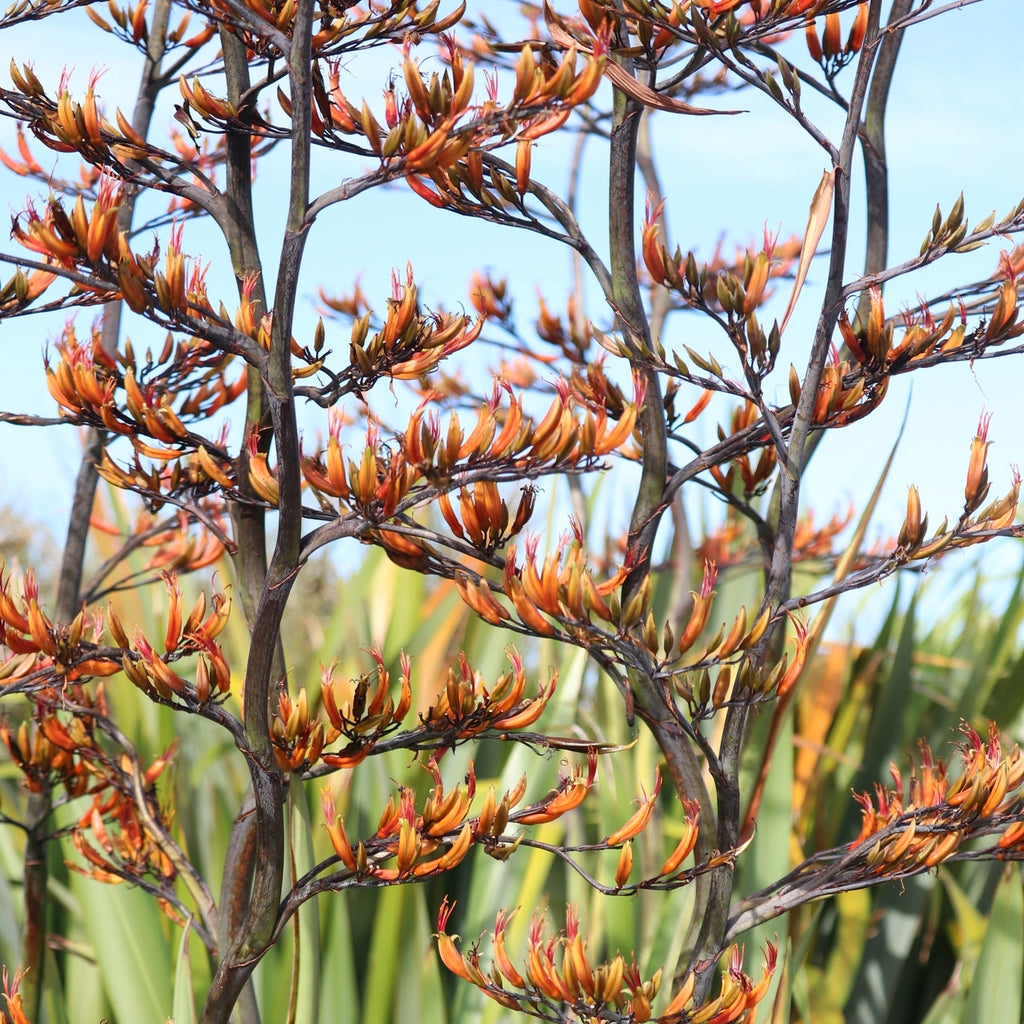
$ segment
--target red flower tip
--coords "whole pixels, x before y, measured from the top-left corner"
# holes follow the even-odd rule
[[[987,442],[987,433],[992,417],[992,413],[988,413],[983,409],[981,413],[977,430],[976,439],[981,442]]]
[[[439,932],[445,933],[448,921],[456,905],[455,901],[449,902],[448,897],[445,896],[439,909],[437,921],[437,927]]]
[[[706,560],[704,567],[704,571],[700,593],[701,598],[706,599],[711,595],[717,575],[717,563],[712,560]]]

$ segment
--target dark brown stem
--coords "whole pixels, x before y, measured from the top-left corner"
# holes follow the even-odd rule
[[[637,139],[636,158],[636,165],[642,176],[650,200],[654,205],[662,200],[663,194],[653,154],[650,130],[650,111],[646,111],[641,116]],[[665,322],[672,307],[671,294],[667,288],[657,285],[651,288],[651,307],[649,315],[649,328],[652,339],[661,339]],[[669,238],[666,212],[662,209],[658,217],[658,223],[664,239]]]
[[[90,427],[85,436],[81,459],[76,479],[62,558],[54,616],[57,622],[70,622],[79,610],[86,547],[98,479],[96,468],[106,443],[106,432]],[[104,319],[104,336],[106,332],[107,315]]]
[[[674,722],[651,722],[650,727],[666,757],[667,765],[678,792],[693,793],[700,804],[702,825],[697,854],[698,860],[709,858],[713,852],[716,817],[694,748],[680,732]],[[682,622],[687,605],[692,602],[689,594],[693,564],[693,556],[686,514],[680,493],[671,501],[670,510],[673,522],[671,557],[671,589],[668,607],[668,619],[674,624]],[[650,111],[645,111],[640,118],[636,149],[636,163],[653,203],[660,201],[663,195],[653,154],[650,135]],[[670,292],[662,286],[652,289],[648,328],[652,339],[660,339],[671,307]],[[705,907],[711,896],[712,875],[701,873],[694,881],[694,906]],[[683,946],[686,951],[695,949],[700,931],[702,917],[694,914]],[[669,238],[667,217],[663,209],[659,217],[663,238]],[[680,985],[685,977],[685,969],[681,965],[674,982]]]
[[[634,215],[638,133],[642,122],[643,106],[616,89],[611,133],[609,190],[610,252],[613,298],[625,344],[637,355],[633,369],[641,374],[648,390],[638,419],[643,448],[642,475],[630,523],[629,550],[633,560],[633,570],[622,589],[624,606],[637,594],[650,574],[652,550],[659,523],[671,503],[666,497],[667,453],[667,428],[659,375],[644,362],[641,352],[651,352],[651,334],[637,276]],[[663,752],[679,797],[697,800],[701,808],[701,823],[695,855],[698,861],[709,858],[715,845],[715,815],[695,751],[686,735],[673,699],[645,672],[631,671],[628,698],[651,731]],[[694,924],[703,917],[703,902],[707,895],[707,883],[702,879],[697,889]]]
[[[260,316],[268,309],[252,199],[251,134],[243,131],[228,131],[226,138],[226,183],[222,224],[240,296],[248,281],[256,316]],[[241,444],[236,463],[236,477],[243,500],[228,503],[237,547],[233,561],[241,603],[251,632],[255,627],[258,604],[266,584],[267,564],[265,510],[249,483],[249,455],[246,443]],[[253,792],[250,787],[236,817],[229,842],[230,855],[225,860],[219,908],[219,927],[222,957],[234,938],[244,932],[258,847]],[[245,44],[225,27],[220,34],[229,99],[238,107],[251,88],[248,60]],[[263,451],[272,443],[272,423],[265,389],[258,368],[248,365],[245,433],[256,432]],[[259,1015],[251,985],[243,988],[238,1013],[246,1024],[258,1023]],[[278,641],[276,673],[283,674],[284,656]]]
[[[616,89],[610,148],[609,197],[610,261],[614,305],[625,345],[637,356],[634,367],[642,376],[647,388],[645,400],[638,419],[643,440],[643,457],[641,479],[630,523],[629,551],[633,558],[633,569],[622,594],[624,606],[638,592],[649,572],[655,535],[667,505],[664,498],[667,467],[667,437],[660,377],[641,360],[641,352],[650,351],[651,340],[649,325],[642,301],[636,267],[634,210],[637,139],[643,106]]]
[[[251,297],[257,319],[268,309],[252,201],[251,135],[244,131],[229,131],[226,135],[226,174],[224,231],[240,295],[245,281],[251,281]],[[255,618],[257,603],[265,581],[267,568],[265,514],[249,482],[248,449],[243,443],[236,464],[236,476],[242,496],[253,500],[229,503],[238,549],[234,562],[244,614],[251,628]],[[220,33],[229,101],[237,106],[249,91],[250,81],[247,53],[244,43],[225,28]],[[247,374],[246,432],[258,432],[263,452],[271,444],[271,422],[265,393],[258,369],[250,364]]]
[[[781,465],[777,530],[767,578],[763,607],[777,607],[787,598],[791,581],[793,544],[798,513],[802,475],[806,464],[813,408],[839,313],[849,224],[850,168],[875,49],[879,18],[880,0],[872,0],[865,45],[862,49],[837,162],[833,209],[833,230],[829,271],[815,336],[791,428],[788,447]],[[738,844],[741,815],[739,784],[739,763],[749,707],[735,703],[727,712],[720,748],[720,772],[715,778],[719,810],[718,841],[721,850],[733,849]],[[713,872],[711,897],[696,950],[694,966],[698,973],[697,998],[705,997],[714,975],[713,967],[724,946],[733,884],[733,866],[725,865]],[[761,646],[765,653],[775,633],[772,629]]]
[[[812,347],[790,431],[788,457],[782,466],[778,528],[763,606],[775,607],[787,598],[790,584],[793,540],[798,510],[801,478],[807,459],[806,445],[811,432],[813,408],[840,311],[849,226],[850,178],[853,150],[860,125],[860,115],[872,66],[879,21],[880,0],[872,0],[865,44],[861,53],[837,165],[834,169],[833,228],[829,269],[824,297]]]
[[[284,862],[284,786],[270,737],[270,704],[280,643],[280,627],[287,599],[299,568],[302,517],[298,435],[291,369],[291,336],[298,276],[308,229],[311,94],[310,55],[313,0],[303,0],[297,7],[289,56],[289,75],[293,108],[291,183],[288,219],[280,256],[265,393],[273,425],[280,495],[277,540],[253,622],[252,639],[246,670],[243,709],[247,757],[252,787],[254,834],[250,898],[242,929],[229,937],[229,945],[219,964],[202,1015],[202,1024],[224,1024],[257,963],[272,943],[282,890]]]
[[[883,271],[887,264],[889,231],[888,184],[885,138],[885,115],[894,71],[902,37],[902,30],[896,30],[884,35],[881,40],[866,102],[864,122],[861,132],[861,143],[865,172],[865,187],[867,203],[867,237],[864,268],[865,277]],[[890,25],[904,17],[911,8],[913,0],[895,0],[889,16]],[[858,317],[865,323],[870,303],[870,295],[863,292],[858,307]]]
[[[46,788],[40,793],[30,793],[24,825],[26,838],[24,856],[24,908],[25,916],[22,949],[22,964],[28,967],[20,989],[26,1013],[34,1013],[29,1019],[36,1020],[40,1011],[45,962],[48,900],[47,893],[48,876],[45,839],[48,830],[52,803],[50,791]]]
[[[865,106],[864,120],[859,134],[865,170],[865,188],[867,228],[864,268],[864,278],[884,272],[887,266],[889,230],[889,197],[884,125],[886,109],[903,30],[895,29],[880,35],[877,54]],[[890,26],[903,18],[911,7],[913,0],[895,0],[889,18]],[[866,288],[861,293],[857,309],[857,318],[861,324],[865,323],[870,307],[870,294]],[[826,434],[822,432],[809,438],[805,458],[810,459]]]

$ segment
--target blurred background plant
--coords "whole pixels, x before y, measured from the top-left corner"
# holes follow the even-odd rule
[[[912,574],[886,591],[890,609],[876,637],[864,637],[855,613],[809,658],[798,697],[783,716],[750,854],[739,861],[737,890],[750,893],[784,875],[809,853],[846,842],[858,831],[859,808],[850,795],[888,777],[890,761],[904,769],[919,737],[946,758],[962,719],[982,730],[994,718],[1018,732],[1024,698],[1024,657],[1020,646],[1024,577],[988,580],[974,567],[942,566],[923,578]],[[1024,905],[1018,868],[967,862],[892,885],[852,891],[806,907],[745,937],[750,949],[778,940],[786,957],[770,1019],[818,1024],[845,1021],[918,1022],[1015,1021],[1024,961]],[[690,906],[688,889],[605,900],[556,858],[526,850],[500,864],[477,851],[440,880],[321,901],[303,955],[320,962],[320,1006],[345,1006],[352,1021],[507,1022],[519,1017],[448,977],[431,950],[437,906],[445,895],[459,900],[467,939],[485,933],[501,908],[523,907],[509,926],[509,947],[523,946],[531,909],[577,904],[594,948],[633,950],[645,975],[680,955]],[[193,999],[209,982],[205,957],[150,899],[126,886],[106,887],[68,868],[59,845],[47,844],[52,902],[44,1019],[56,1022],[156,1020],[173,1004],[176,1021],[196,1020]],[[450,585],[411,576],[378,552],[368,552],[356,572],[341,574],[326,560],[316,575],[305,576],[284,626],[298,657],[292,676],[309,684],[343,651],[337,673],[358,676],[365,668],[364,649],[383,638],[386,663],[397,672],[400,651],[415,650],[424,678],[440,678],[459,649],[486,675],[500,672],[505,657],[490,628],[470,613]],[[214,873],[228,849],[232,822],[248,781],[231,756],[232,744],[212,730],[181,730],[175,711],[155,706],[137,690],[121,690],[110,699],[147,762],[181,737],[166,795],[197,867]],[[555,668],[561,683],[547,713],[552,733],[630,746],[603,762],[591,831],[610,831],[634,794],[635,780],[653,779],[661,757],[650,737],[627,729],[619,701],[577,650],[537,640],[522,652],[530,662]],[[337,805],[360,834],[399,784],[423,787],[422,768],[401,751],[374,759],[337,788]],[[0,959],[17,963],[21,946],[24,837],[17,828],[0,829],[3,897],[0,901]],[[294,937],[289,935],[259,967],[254,978],[267,1020],[306,1020],[296,1002]],[[516,747],[487,745],[458,752],[475,760],[479,784],[511,789],[532,760]],[[653,873],[666,835],[672,844],[680,834],[670,795],[661,796],[650,829],[635,840],[634,858]],[[164,608],[158,587],[118,595],[121,616],[156,628]],[[9,760],[0,767],[0,810],[17,819],[26,798],[21,774]],[[767,711],[755,725],[744,789],[753,788],[770,716]],[[557,844],[586,823],[551,822],[537,838]],[[232,654],[248,642],[240,619],[232,619],[222,641]],[[735,599],[757,584],[741,569],[723,584]],[[13,533],[30,549],[34,531],[15,521]],[[318,857],[330,847],[314,827]],[[125,517],[124,500],[111,492],[109,499]]]

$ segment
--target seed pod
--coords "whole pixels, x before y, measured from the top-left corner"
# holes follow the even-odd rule
[[[658,653],[658,637],[657,630],[652,612],[649,611],[643,626],[642,635],[644,645],[655,655]]]
[[[715,683],[711,699],[712,705],[716,710],[721,708],[729,695],[732,679],[732,666],[727,664],[720,667]]]
[[[663,650],[666,657],[674,653],[675,645],[675,638],[670,622],[666,619],[663,630]]]
[[[701,670],[698,685],[698,704],[702,707],[706,707],[709,701],[711,692],[710,677],[708,670],[706,668]]]
[[[625,842],[622,848],[615,875],[615,883],[616,887],[620,888],[625,885],[628,880],[632,869],[633,863],[632,840]]]

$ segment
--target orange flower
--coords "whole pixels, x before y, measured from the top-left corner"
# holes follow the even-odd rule
[[[2,982],[4,999],[7,1005],[7,1012],[4,1016],[5,1023],[9,1015],[10,1024],[29,1024],[28,1018],[25,1013],[22,998],[18,991],[19,986],[25,974],[25,968],[16,969],[12,979],[9,974],[8,967],[4,965],[2,971]]]
[[[970,456],[965,487],[965,512],[969,514],[977,510],[985,499],[990,488],[986,463],[987,459],[987,451],[990,443],[987,438],[988,430],[991,420],[991,414],[987,414],[983,411],[980,417],[976,435],[971,444]]]
[[[584,778],[582,766],[577,766],[570,774],[563,776],[560,786],[551,792],[542,800],[513,815],[511,819],[521,824],[537,824],[554,820],[582,803],[595,782],[597,767],[597,752],[591,749],[588,753],[588,772]]]

